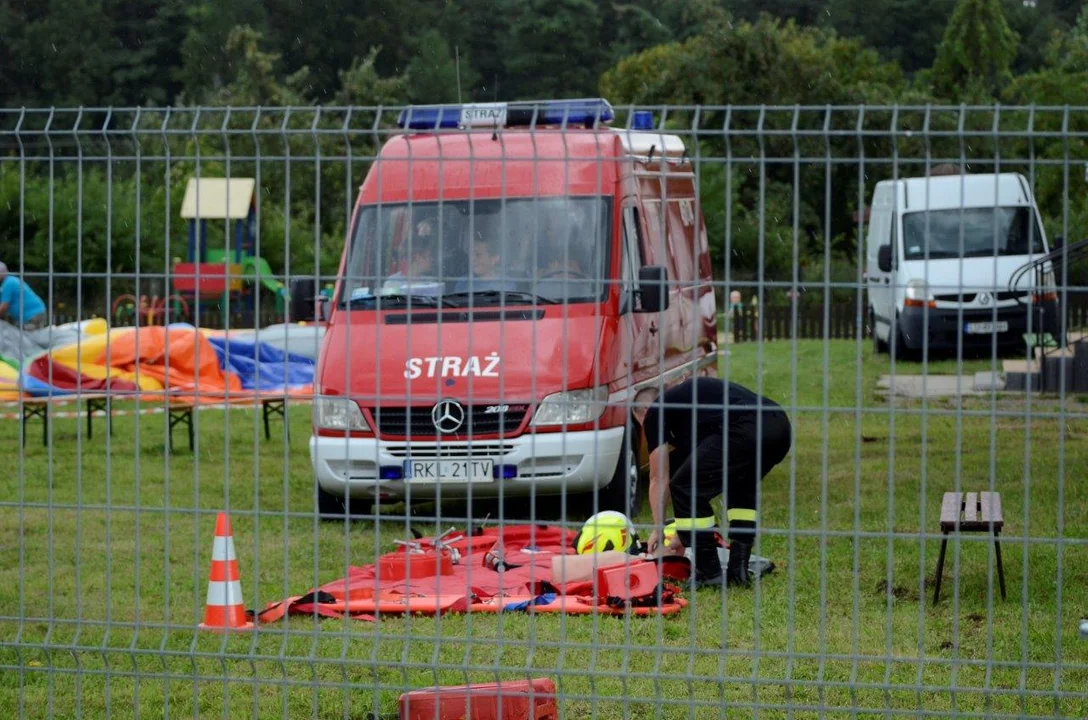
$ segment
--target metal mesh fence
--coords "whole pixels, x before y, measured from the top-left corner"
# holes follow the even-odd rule
[[[494,106],[437,114],[401,108],[95,108],[0,111],[0,258],[10,273],[0,292],[0,446],[7,461],[0,496],[0,709],[16,717],[461,717],[402,707],[401,695],[443,686],[539,680],[536,716],[513,694],[497,700],[510,717],[612,718],[1088,717],[1088,489],[1088,353],[1083,225],[1088,218],[1087,110],[1032,107],[616,107],[605,123],[589,101],[527,112]],[[583,522],[605,510],[626,514],[638,539],[622,561],[606,553],[632,536]],[[715,377],[751,390],[756,403],[709,383],[682,394],[691,377]],[[19,280],[41,297],[46,313],[28,318],[34,304]]]

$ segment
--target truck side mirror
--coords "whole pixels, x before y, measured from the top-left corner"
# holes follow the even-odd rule
[[[892,271],[892,260],[891,251],[892,249],[890,244],[879,246],[877,263],[880,271],[887,273]]]
[[[1065,239],[1063,235],[1059,235],[1054,238],[1052,250],[1056,250],[1062,248],[1065,242]]]
[[[666,271],[663,266],[646,266],[639,269],[639,278],[640,288],[635,312],[648,313],[661,312],[669,307],[669,297]]]

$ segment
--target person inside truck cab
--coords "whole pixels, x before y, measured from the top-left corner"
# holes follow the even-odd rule
[[[472,248],[472,264],[471,271],[473,279],[494,280],[502,279],[499,274],[500,256],[491,240],[477,232],[474,236]]]
[[[545,279],[556,278],[586,278],[587,274],[583,267],[582,259],[578,247],[560,242],[553,242],[547,249],[547,256],[542,259],[542,270],[541,277]]]
[[[389,276],[386,287],[393,286],[397,287],[433,277],[435,268],[435,245],[432,236],[417,233],[411,240],[410,245],[406,243],[405,252],[409,253],[408,261],[404,269]]]

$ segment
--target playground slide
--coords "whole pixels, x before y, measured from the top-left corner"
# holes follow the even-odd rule
[[[258,255],[243,258],[242,264],[243,274],[247,276],[255,276],[260,282],[263,287],[277,295],[282,296],[285,302],[289,301],[290,295],[287,286],[275,279],[271,269],[266,260]]]

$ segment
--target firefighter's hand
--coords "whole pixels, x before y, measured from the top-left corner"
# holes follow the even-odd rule
[[[662,538],[662,532],[656,529],[651,532],[647,541],[647,553],[654,556],[661,544]]]
[[[683,546],[678,537],[674,534],[667,542],[663,542],[663,536],[661,531],[655,530],[650,535],[647,544],[647,553],[651,555],[657,554],[664,555],[666,554],[675,555],[683,554],[684,550]]]

